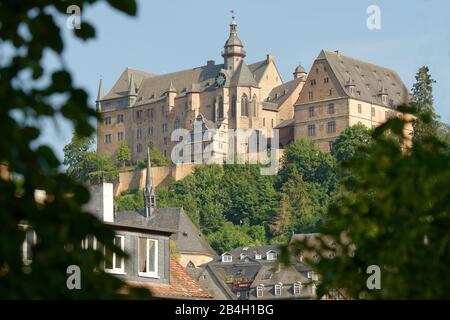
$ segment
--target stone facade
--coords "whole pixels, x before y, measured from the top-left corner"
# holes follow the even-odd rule
[[[294,119],[295,119],[294,139],[309,139],[315,142],[322,151],[329,151],[331,143],[338,137],[340,133],[348,127],[359,123],[371,128],[377,127],[390,117],[399,115],[394,106],[407,102],[409,98],[408,91],[399,77],[393,70],[341,55],[337,52],[322,51],[314,62],[309,73],[304,86],[294,107],[295,111]],[[406,130],[410,135],[412,128],[407,126]]]
[[[270,137],[272,128],[282,121],[293,117],[293,106],[304,83],[306,73],[300,66],[296,70],[294,80],[283,82],[276,66],[274,56],[269,54],[264,60],[251,64],[245,62],[246,55],[243,44],[237,35],[237,24],[233,17],[230,27],[230,34],[222,52],[223,64],[217,64],[213,61],[209,61],[203,66],[187,70],[158,75],[128,68],[123,72],[108,94],[104,95],[102,81],[99,87],[96,107],[101,113],[103,119],[97,123],[97,151],[114,159],[121,143],[126,142],[131,148],[133,161],[145,159],[145,148],[150,143],[156,145],[169,158],[176,142],[171,141],[171,133],[176,129],[181,128],[192,131],[196,119],[200,116],[208,125],[208,129],[217,129],[217,137],[213,149],[218,158],[225,158],[228,152],[226,144],[229,129],[267,129]]]

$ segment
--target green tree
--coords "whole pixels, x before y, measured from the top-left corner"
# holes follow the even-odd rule
[[[281,168],[278,175],[277,185],[279,189],[289,178],[295,174],[300,174],[306,182],[316,183],[324,187],[327,193],[331,194],[334,190],[336,186],[336,161],[330,154],[320,151],[316,145],[312,141],[300,139],[287,145],[281,161]]]
[[[207,234],[207,239],[213,249],[220,254],[240,246],[245,246],[258,245],[259,243],[254,241],[240,226],[234,225],[228,222],[223,225],[221,229],[208,235]]]
[[[131,162],[131,151],[127,143],[126,142],[122,142],[117,152],[117,161],[122,167],[126,165],[130,160]]]
[[[414,124],[413,142],[414,142],[428,136],[435,136],[437,132],[439,124],[438,121],[438,117],[434,110],[432,88],[434,81],[429,73],[429,68],[423,65],[419,70],[415,77],[416,81],[413,86],[412,91],[415,104],[418,110],[418,114],[422,116],[418,118]],[[425,122],[420,119],[427,118]]]
[[[353,126],[346,128],[333,143],[331,149],[331,155],[333,155],[339,163],[341,163],[356,155],[357,153],[367,149],[373,143],[371,135],[371,130],[362,124],[358,124]]]
[[[284,235],[286,237],[295,233],[307,233],[316,231],[318,227],[324,218],[329,196],[318,184],[305,182],[299,174],[294,174],[281,189],[281,198],[280,203],[276,211],[276,215],[274,220],[270,227],[272,234],[276,236]]]
[[[139,211],[143,210],[144,206],[144,201],[143,197],[142,192],[136,189],[132,189],[134,190],[129,190],[121,194],[114,199],[115,208],[117,212],[126,211]]]
[[[76,135],[74,135],[70,143],[64,147],[64,163],[67,167],[66,174],[70,177],[81,182],[88,182],[92,184],[97,184],[103,181],[113,182],[113,181],[117,180],[118,174],[117,168],[109,158],[94,151],[91,151],[92,147],[91,144],[93,140],[89,138],[81,138]]]
[[[328,213],[330,218],[320,231],[324,236],[319,249],[313,249],[305,243],[298,242],[293,245],[295,251],[313,250],[322,257],[317,264],[309,261],[322,276],[318,293],[323,294],[333,288],[343,289],[353,298],[416,299],[447,299],[450,286],[450,276],[448,272],[450,261],[450,200],[450,158],[447,145],[435,137],[429,136],[425,139],[417,140],[406,153],[398,139],[402,136],[404,121],[393,117],[374,131],[374,146],[370,150],[369,155],[355,156],[343,165],[352,173],[343,180],[343,190],[338,194],[329,208]],[[368,275],[365,270],[372,265],[380,266],[381,272],[381,290],[369,290],[367,286]],[[419,114],[420,121],[427,125],[430,119]],[[412,112],[412,108],[398,107],[401,112]],[[287,249],[283,255],[285,263],[287,260]]]
[[[14,178],[0,177],[0,299],[119,298],[118,289],[123,287],[123,282],[108,273],[92,271],[104,262],[104,256],[98,251],[81,251],[81,241],[89,235],[95,236],[106,248],[120,255],[124,254],[113,242],[114,232],[81,207],[89,200],[89,193],[83,186],[59,171],[60,163],[49,146],[39,143],[40,131],[38,124],[61,117],[69,121],[74,127],[76,134],[81,137],[90,137],[94,131],[91,121],[99,118],[94,108],[90,106],[87,93],[81,88],[75,86],[62,54],[65,47],[60,28],[65,26],[68,3],[45,0],[41,1],[21,1],[5,0],[1,2],[0,19],[0,52],[8,52],[8,58],[1,61],[0,70],[1,79],[0,84],[0,163],[5,165]],[[32,251],[33,258],[30,265],[24,265],[21,256],[25,232],[19,225],[24,221],[34,229],[37,239]],[[67,277],[66,270],[69,265],[78,265],[82,271],[82,290],[68,290],[66,285]],[[131,16],[136,14],[136,2],[131,0],[108,0],[108,4]],[[84,19],[80,28],[73,31],[76,37],[83,40],[95,37],[95,29]],[[57,64],[50,69],[43,62],[44,52],[56,57]],[[35,191],[39,189],[47,193],[45,202],[35,202]],[[75,2],[84,12],[95,0]]]
[[[254,164],[233,164],[231,165],[225,165],[224,168],[222,187],[226,194],[224,209],[224,214],[227,219],[235,224],[240,224],[244,221],[248,221],[252,225],[266,224],[271,221],[274,214],[273,208],[275,207],[278,200],[278,195],[274,187],[274,176],[260,174],[260,165]]]

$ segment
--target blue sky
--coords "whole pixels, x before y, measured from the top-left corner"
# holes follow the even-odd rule
[[[268,1],[264,0],[226,1],[199,0],[141,1],[138,2],[138,15],[135,19],[121,14],[102,3],[83,9],[82,18],[92,23],[97,28],[97,39],[83,43],[74,39],[69,30],[64,31],[67,44],[64,54],[64,60],[72,72],[77,85],[83,86],[89,93],[94,107],[99,80],[102,76],[106,93],[124,69],[128,67],[156,73],[164,73],[205,65],[207,60],[223,61],[220,54],[229,32],[230,10],[235,9],[238,25],[238,32],[247,52],[246,61],[250,63],[264,59],[267,53],[273,53],[284,81],[292,80],[292,72],[300,62],[308,70],[321,49],[338,50],[343,54],[395,69],[410,89],[414,81],[414,75],[420,66],[427,65],[437,82],[434,87],[435,107],[445,123],[450,121],[450,1],[444,0],[384,1],[380,0],[311,1],[285,0]],[[57,122],[42,124],[45,128],[41,141],[50,144],[62,160],[62,147],[70,141],[72,128],[59,118]],[[366,28],[367,7],[373,4],[381,8],[381,30],[370,30]],[[51,66],[54,62],[49,56],[48,62]]]

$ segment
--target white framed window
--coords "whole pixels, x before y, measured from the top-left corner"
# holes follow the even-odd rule
[[[255,255],[255,259],[258,260],[262,259],[260,258],[262,257],[260,253],[256,253]]]
[[[124,257],[120,257],[115,253],[105,248],[105,272],[118,274],[119,273],[125,273],[124,266]],[[115,236],[114,239],[114,245],[121,248],[122,251],[124,251],[124,243],[125,237],[123,236]]]
[[[142,237],[138,237],[138,275],[143,277],[147,277],[158,278],[158,240],[151,239]]]
[[[268,253],[267,251],[267,260],[276,260],[277,258],[277,253],[273,251],[269,251]]]
[[[226,253],[222,255],[222,262],[232,262],[232,256],[230,254]]]
[[[82,241],[82,249],[86,250],[89,249],[97,250],[98,246],[97,244],[97,240],[94,236],[90,235],[83,240]]]
[[[260,297],[263,297],[264,291],[264,286],[262,285],[258,285],[257,287],[257,291],[256,291],[258,299]]]
[[[294,283],[293,287],[293,291],[294,295],[299,295],[301,293],[301,289],[302,285],[301,282],[298,282]]]
[[[22,244],[22,260],[24,265],[30,265],[32,261],[32,250],[33,246],[37,243],[37,237],[35,232],[30,228],[26,225],[19,225],[20,229],[21,227],[25,232],[25,236],[24,240]]]
[[[274,292],[275,290],[274,294],[275,292],[275,296],[281,296],[282,284],[278,283],[280,284],[276,284],[275,287]]]

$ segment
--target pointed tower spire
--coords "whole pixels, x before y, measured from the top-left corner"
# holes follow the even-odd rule
[[[172,81],[171,81],[169,86],[167,90],[165,91],[168,92],[177,92],[176,88],[174,86]]]
[[[136,95],[136,91],[137,93],[135,82],[133,77],[133,73],[131,73],[130,78],[129,86],[128,90],[128,94],[131,95]]]
[[[98,90],[97,98],[96,103],[96,110],[99,112],[101,112],[101,99],[103,99],[104,95],[104,93],[102,79],[100,79]]]
[[[151,216],[156,208],[156,196],[155,191],[153,186],[152,175],[151,163],[150,152],[150,144],[147,149],[147,165],[146,184],[144,190],[144,213],[146,218]]]
[[[97,101],[101,100],[104,96],[104,91],[103,86],[102,79],[100,79],[98,90]]]

